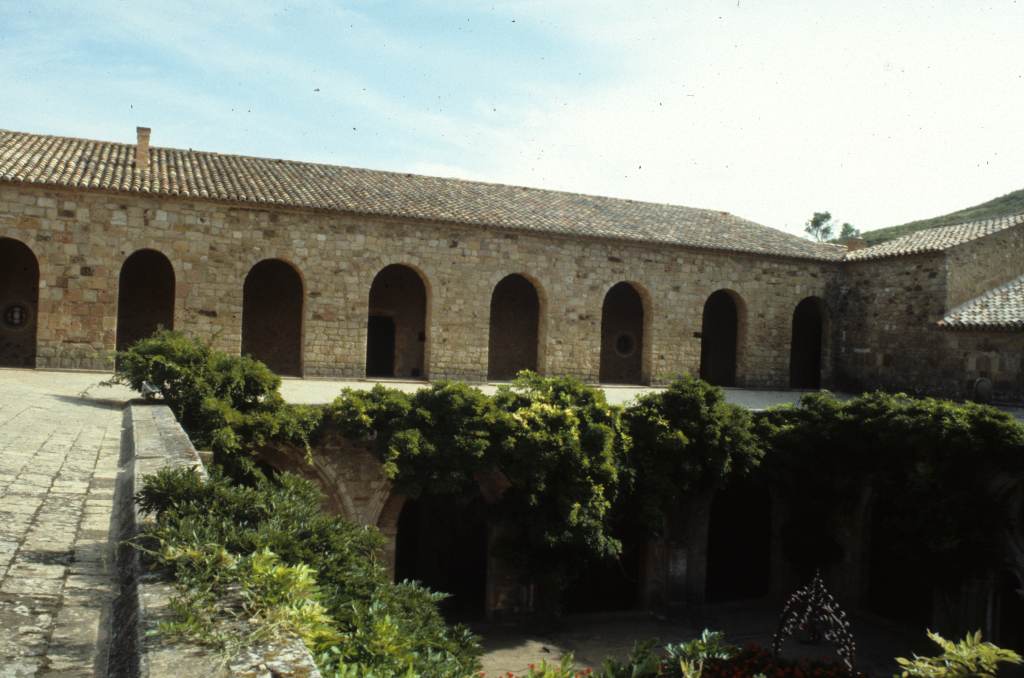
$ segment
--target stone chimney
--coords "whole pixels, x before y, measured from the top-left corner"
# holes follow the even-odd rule
[[[151,129],[147,127],[137,127],[137,141],[135,157],[135,167],[139,170],[149,170],[149,145]]]
[[[849,251],[854,251],[866,248],[868,245],[866,241],[863,238],[855,237],[847,239],[845,242],[846,249]]]

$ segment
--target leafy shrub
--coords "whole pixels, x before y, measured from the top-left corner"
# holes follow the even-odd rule
[[[837,561],[843,554],[834,536],[868,487],[887,517],[883,527],[894,534],[892,557],[911,564],[924,580],[936,585],[954,582],[997,565],[1002,559],[1002,537],[1007,525],[1005,499],[993,482],[1002,476],[1018,477],[1024,470],[1024,428],[1007,413],[981,405],[871,392],[843,403],[824,393],[805,396],[800,406],[779,408],[757,415],[757,431],[768,450],[763,468],[770,483],[791,508],[789,524],[783,528],[784,550],[803,576]]]
[[[494,436],[496,465],[511,483],[494,511],[503,528],[498,548],[507,557],[527,571],[545,577],[542,586],[555,589],[540,597],[548,602],[555,601],[561,584],[595,559],[616,558],[622,545],[610,530],[611,508],[619,493],[619,474],[628,444],[622,431],[620,409],[608,405],[602,392],[573,379],[543,377],[524,371],[510,385],[500,388],[493,399],[500,414]]]
[[[354,667],[362,674],[402,675],[411,670],[415,676],[462,677],[476,669],[480,650],[475,638],[464,627],[447,627],[436,608],[442,596],[410,583],[392,584],[374,555],[383,541],[377,530],[355,526],[319,511],[322,499],[313,484],[287,473],[272,481],[260,478],[253,487],[238,485],[215,473],[206,484],[191,470],[165,469],[148,479],[138,497],[140,508],[156,515],[156,526],[147,536],[160,544],[154,551],[160,564],[173,569],[180,593],[176,606],[179,621],[170,629],[209,640],[218,619],[232,618],[257,619],[259,632],[282,630],[301,636],[327,671],[339,666]]]
[[[937,633],[929,631],[927,636],[941,648],[943,653],[934,657],[919,657],[915,655],[913,659],[897,658],[896,660],[902,670],[900,675],[904,678],[995,678],[999,663],[1021,664],[1022,658],[1016,652],[982,641],[981,631],[966,635],[962,641],[956,642],[947,640]]]
[[[700,637],[678,644],[669,644],[665,646],[666,659],[663,663],[664,668],[662,675],[678,678],[700,678],[703,672],[704,664],[710,660],[728,660],[733,658],[739,653],[739,648],[726,642],[724,633],[704,629]]]
[[[716,489],[732,476],[743,476],[759,464],[763,453],[760,442],[754,434],[751,415],[747,409],[726,403],[722,390],[688,375],[673,382],[664,391],[645,394],[624,412],[624,425],[632,444],[628,459],[636,477],[636,492],[646,524],[657,527],[666,508],[683,506],[686,498],[694,491]]]

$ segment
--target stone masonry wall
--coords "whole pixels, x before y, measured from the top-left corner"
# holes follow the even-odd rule
[[[632,281],[653,301],[649,336],[651,381],[660,384],[683,372],[699,371],[701,313],[707,296],[721,288],[733,289],[743,300],[747,319],[738,384],[751,387],[786,386],[792,312],[805,296],[821,296],[838,272],[835,264],[600,240],[574,239],[498,230],[281,209],[253,209],[213,203],[7,185],[0,188],[0,237],[18,238],[33,250],[41,265],[37,367],[110,369],[116,333],[118,272],[125,259],[140,248],[157,249],[171,260],[176,276],[175,328],[214,340],[214,346],[233,353],[240,350],[243,281],[251,266],[266,258],[280,258],[297,267],[305,286],[303,367],[305,377],[363,377],[369,290],[375,275],[389,263],[408,264],[424,275],[428,288],[427,375],[432,378],[485,380],[488,362],[489,306],[493,287],[509,273],[523,273],[536,282],[552,320],[544,336],[542,372],[597,380],[600,349],[601,306],[606,292],[619,281]]]
[[[832,331],[836,348],[836,383],[840,388],[852,390],[877,388],[947,394],[955,391],[959,378],[943,369],[941,352],[943,344],[943,333],[935,324],[946,311],[946,264],[944,255],[939,253],[851,263],[846,264],[842,284],[834,290],[829,301],[830,307],[837,310]]]
[[[1024,226],[1017,226],[984,238],[976,239],[947,251],[948,271],[947,298],[947,311],[963,303],[1024,274]]]
[[[984,332],[960,330],[946,330],[942,332],[943,348],[942,353],[944,370],[959,378],[957,396],[969,397],[972,393],[974,383],[979,377],[992,380],[994,399],[998,401],[1024,402],[1024,332],[992,331]]]

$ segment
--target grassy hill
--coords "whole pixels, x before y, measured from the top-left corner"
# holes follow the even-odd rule
[[[861,236],[868,244],[873,245],[921,230],[971,221],[1024,213],[1024,188],[975,206],[959,210],[945,215],[865,232]]]

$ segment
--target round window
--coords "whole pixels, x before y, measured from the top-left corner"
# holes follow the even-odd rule
[[[623,357],[627,357],[633,354],[636,348],[634,336],[627,333],[623,333],[618,335],[615,341],[615,349],[618,354]]]
[[[10,305],[4,310],[3,317],[3,323],[9,327],[18,328],[25,326],[28,321],[28,309],[24,305],[15,303]]]

